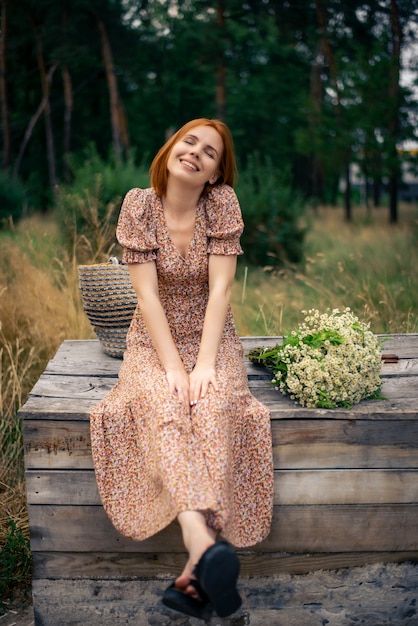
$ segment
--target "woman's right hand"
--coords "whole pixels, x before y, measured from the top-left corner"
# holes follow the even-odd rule
[[[190,387],[189,377],[185,370],[180,368],[178,369],[171,369],[166,371],[166,375],[169,387],[170,393],[177,395],[178,399],[190,409],[189,385]]]

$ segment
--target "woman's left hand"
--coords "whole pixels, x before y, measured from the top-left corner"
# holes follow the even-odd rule
[[[217,385],[215,366],[201,365],[197,364],[189,376],[190,383],[189,390],[190,404],[195,405],[200,399],[204,398],[208,390],[209,385],[212,384],[215,390],[218,390],[218,383]]]

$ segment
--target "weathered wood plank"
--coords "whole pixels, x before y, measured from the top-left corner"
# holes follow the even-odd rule
[[[303,407],[284,396],[265,381],[255,380],[249,381],[249,386],[253,394],[271,410],[271,420],[292,417],[298,418],[307,416],[311,419],[326,417],[330,419],[364,418],[377,419],[402,413],[402,418],[416,419],[418,415],[418,398],[413,397],[418,394],[418,377],[407,377],[403,379],[390,379],[384,384],[383,391],[388,400],[382,401],[365,401],[355,405],[350,409],[314,409]],[[39,404],[46,420],[51,414],[50,398],[61,398],[61,406],[69,406],[69,402],[73,402],[75,413],[80,402],[90,399],[89,409],[105,395],[115,383],[116,379],[85,378],[77,377],[60,377],[58,382],[56,377],[42,377],[36,385],[33,391],[33,395],[43,397]],[[25,404],[20,413],[22,419],[30,419],[29,403]]]
[[[410,420],[371,421],[367,420],[323,420],[293,419],[291,420],[277,420],[272,422],[274,464],[277,469],[377,469],[382,468],[397,469],[417,468],[418,463],[418,422]],[[25,420],[23,426],[25,450],[25,464],[27,469],[92,469],[91,446],[89,427],[89,421],[61,421]]]
[[[59,469],[69,468],[74,469],[92,469],[93,465],[91,453],[90,426],[88,421],[39,421],[25,420],[23,424],[23,432],[25,455],[25,469],[38,468]]]
[[[414,400],[416,406],[418,398],[418,376],[411,375],[406,377],[391,377],[383,379],[382,390],[381,394],[389,400],[404,399],[410,398]]]
[[[416,445],[416,436],[418,432],[418,421],[404,421],[396,420],[386,421],[352,420],[341,421],[300,419],[302,420],[280,420],[272,422],[274,464],[277,469],[296,469],[379,468],[417,468],[418,451]]]
[[[274,501],[275,505],[322,504],[338,505],[343,504],[418,504],[418,470],[343,470],[275,470],[275,496]],[[101,503],[93,471],[65,471],[43,470],[41,471],[28,471],[25,476],[29,504],[84,505],[100,505]]]
[[[400,358],[416,358],[418,353],[418,334],[387,334],[385,335],[377,335],[383,340],[382,353],[394,353]],[[282,337],[278,336],[261,336],[259,337],[253,336],[251,337],[240,337],[245,351],[246,352],[257,347],[271,347],[282,342]]]
[[[418,449],[418,442],[410,440],[418,433],[418,425],[414,422],[397,418],[390,420],[378,421],[371,421],[367,418],[363,419],[355,419],[337,420],[327,419],[328,412],[323,419],[311,420],[307,418],[274,421],[272,425],[273,445],[324,443],[339,443],[369,446],[398,446],[404,448],[409,448]]]
[[[286,446],[273,446],[273,452],[276,469],[322,469],[327,468],[346,469],[401,468],[417,468],[417,453],[416,449],[403,450],[402,448],[378,446],[378,447],[348,445],[342,444],[336,445],[309,443],[300,445]]]
[[[273,552],[281,550],[292,553],[336,552],[418,550],[418,505],[393,505],[287,506],[274,507],[274,517],[270,536],[259,546],[264,550]]]
[[[31,504],[86,505],[100,505],[101,502],[93,470],[85,471],[78,471],[70,470],[66,471],[58,470],[28,470],[25,475],[27,495],[27,502]]]
[[[418,376],[410,376],[400,377],[388,377],[383,379],[382,390],[382,396],[389,401],[393,401],[399,399],[405,399],[410,398],[414,400],[416,406],[418,398]],[[291,401],[289,397],[276,390],[269,380],[261,377],[255,378],[250,377],[248,381],[249,386],[253,393],[260,399],[264,396],[266,401],[275,402],[277,401],[291,405],[296,403]],[[364,406],[365,402],[362,402],[361,405],[356,405],[357,407]],[[94,379],[89,380],[94,384]]]
[[[56,397],[69,398],[75,400],[88,398],[98,402],[114,385],[117,379],[110,377],[80,376],[68,376],[62,375],[58,377],[54,375],[43,374],[32,389],[31,394],[44,397]]]
[[[64,340],[55,355],[48,363],[45,370],[45,374],[64,375],[73,375],[78,376],[90,371],[94,375],[103,376],[110,375],[116,377],[123,359],[114,358],[105,354],[98,340]]]
[[[58,380],[56,375],[43,374],[30,393],[37,396],[70,398],[75,400],[87,398],[98,401],[116,384],[116,379],[111,377],[85,376],[60,376]],[[389,377],[383,380],[382,395],[391,400],[411,398],[418,399],[418,375],[401,377]],[[249,380],[250,389],[255,390],[261,388],[270,391],[269,399],[283,402],[283,395],[273,389],[268,380],[262,379]]]
[[[254,549],[258,551],[301,553],[383,551],[418,551],[418,505],[397,504],[393,505],[284,506],[274,507],[274,519],[269,537]],[[32,551],[51,551],[86,552],[90,551],[133,552],[157,552],[162,549],[166,552],[180,552],[182,544],[178,526],[174,523],[156,535],[140,543],[125,538],[116,532],[101,506],[73,506],[29,505]]]
[[[77,375],[80,371],[80,364],[85,364],[94,361],[100,361],[99,366],[104,367],[103,372],[108,372],[106,364],[112,367],[115,372],[119,369],[121,360],[110,357],[104,353],[98,340],[65,340],[61,345],[55,356],[49,363],[46,372],[58,374],[73,373]],[[401,358],[416,358],[418,353],[418,334],[392,334],[390,335],[379,335],[380,339],[384,339],[383,348],[383,353],[395,353]],[[241,338],[244,350],[248,351],[258,346],[267,347],[282,343],[282,336],[247,336]]]
[[[19,410],[18,416],[22,419],[24,423],[29,422],[33,419],[37,421],[41,419],[46,422],[51,421],[66,421],[70,420],[75,421],[89,421],[89,415],[91,410],[96,403],[95,399],[79,399],[76,404],[72,399],[64,398],[45,398],[32,395],[29,395],[27,402]]]
[[[391,377],[416,376],[418,375],[418,358],[399,358],[399,361],[395,362],[386,362],[382,361],[381,374],[383,379]],[[247,357],[245,360],[246,370],[249,378],[258,376],[269,381],[271,378],[271,372],[268,368],[250,363]],[[94,369],[94,364],[93,362],[87,370],[92,372],[89,374],[95,376]]]
[[[117,553],[95,552],[83,553],[51,552],[33,552],[33,573],[35,578],[70,579],[74,578],[91,579],[123,579],[137,577],[151,578],[163,575],[174,576],[183,568],[187,558],[186,553]],[[282,573],[293,574],[302,574],[317,570],[330,570],[376,563],[405,562],[418,562],[418,551],[402,552],[379,552],[300,554],[269,553],[238,550],[241,564],[241,576],[274,576]]]
[[[394,363],[388,362],[382,362],[381,374],[383,379],[395,376],[403,377],[404,376],[414,376],[418,375],[418,358],[400,358],[398,362]],[[271,380],[271,374],[269,369],[265,367],[252,364],[246,358],[245,360],[246,370],[249,378],[257,376],[257,375],[267,380]],[[93,370],[91,375],[95,375]],[[94,366],[92,363],[92,370]]]
[[[122,361],[111,357],[105,354],[97,340],[78,340],[68,341],[63,342],[55,356],[48,364],[45,371],[46,374],[63,375],[70,375],[117,376]],[[418,335],[385,335],[386,340],[383,349],[383,353],[395,353],[400,359],[398,363],[385,363],[382,367],[382,375],[393,375],[416,374],[418,369]],[[250,350],[258,346],[269,347],[282,342],[282,337],[241,337],[246,356]],[[254,373],[253,366],[247,361],[248,373]],[[255,368],[261,371],[265,368]]]
[[[184,552],[180,529],[175,521],[162,531],[147,540],[139,542],[124,537],[115,529],[101,506],[82,506],[28,505],[32,552],[64,551],[69,552],[157,552],[161,549],[165,552]]]
[[[116,377],[123,359],[114,359],[104,353],[98,341],[87,340],[85,341],[65,341],[53,359],[46,365],[45,374],[78,376],[82,375],[93,376],[105,376]],[[418,342],[417,335],[414,335],[415,340],[411,340],[413,345],[408,346],[408,355],[411,351],[412,356],[405,356],[405,346],[396,351],[399,342],[391,340],[391,350],[395,351],[400,360],[396,363],[382,363],[382,376],[417,374],[418,370]],[[263,338],[261,344],[255,344],[256,339],[249,337],[242,337],[246,365],[248,374],[253,375],[259,374],[269,377],[267,368],[253,366],[248,359],[248,352],[257,345],[266,347],[281,343],[282,337]],[[385,346],[384,353],[389,351]],[[416,347],[415,351],[410,349]]]
[[[313,421],[318,419],[341,420],[351,420],[366,419],[371,421],[389,419],[418,420],[418,403],[410,399],[399,399],[391,401],[364,401],[354,406],[350,409],[312,409],[301,406],[280,394],[271,387],[253,389],[250,382],[250,387],[255,396],[266,404],[270,410],[272,421],[281,420],[307,418]],[[70,398],[37,397],[32,395],[19,412],[19,417],[25,421],[37,420],[41,418],[46,422],[50,420],[71,420],[88,421],[90,411],[97,401],[96,399],[79,398],[76,403]]]
[[[409,504],[418,503],[418,471],[410,470],[346,470],[280,471],[275,471],[275,504],[282,505],[289,505],[308,504],[312,505],[325,504],[335,505],[348,504],[395,504],[402,503]]]

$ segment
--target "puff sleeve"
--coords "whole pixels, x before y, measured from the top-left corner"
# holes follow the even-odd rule
[[[213,188],[206,198],[206,205],[208,246],[208,250],[209,254],[225,255],[239,255],[243,253],[240,243],[240,237],[243,231],[244,226],[238,199],[232,187],[228,185],[224,184]]]
[[[116,236],[118,241],[123,248],[123,262],[128,263],[144,263],[155,260],[158,247],[153,216],[153,203],[151,193],[153,189],[144,189],[134,188],[127,193],[122,204],[116,231]]]

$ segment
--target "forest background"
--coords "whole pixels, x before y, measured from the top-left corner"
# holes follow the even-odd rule
[[[233,131],[240,173],[237,189],[246,225],[241,262],[233,294],[234,313],[240,334],[281,335],[299,321],[301,308],[350,307],[378,332],[418,332],[418,230],[416,202],[402,203],[405,172],[417,179],[418,61],[418,11],[415,0],[104,0],[1,0],[0,53],[1,164],[0,175],[0,499],[0,606],[19,589],[26,589],[31,570],[24,489],[21,430],[16,411],[63,339],[94,337],[83,311],[78,290],[77,264],[101,261],[118,252],[113,234],[121,201],[129,187],[148,185],[147,165],[166,138],[186,121],[200,116],[224,119]]]

